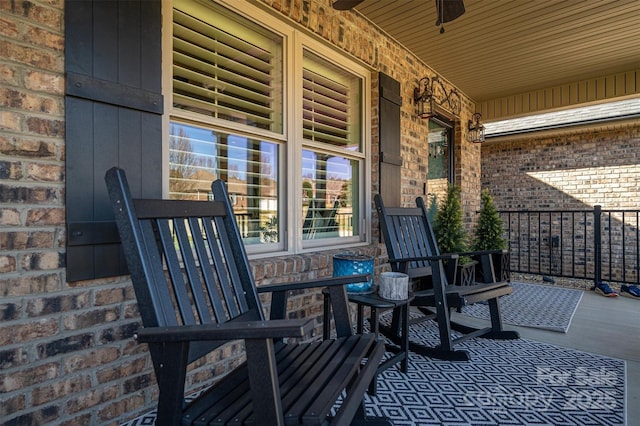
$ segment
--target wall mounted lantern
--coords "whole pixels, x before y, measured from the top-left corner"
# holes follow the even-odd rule
[[[481,143],[485,141],[485,130],[484,126],[481,122],[481,117],[482,117],[480,113],[474,113],[471,120],[468,121],[469,139],[472,142],[477,143]]]
[[[414,104],[416,108],[416,116],[420,118],[427,119],[436,115],[436,106],[446,106],[449,111],[455,115],[459,115],[461,110],[461,98],[456,88],[449,91],[437,75],[431,78],[427,77],[421,78],[417,83],[417,87],[414,88],[413,96]]]
[[[435,115],[435,99],[433,95],[431,80],[427,77],[424,77],[418,81],[418,87],[414,88],[414,103],[416,106],[416,115],[420,118],[427,119]]]

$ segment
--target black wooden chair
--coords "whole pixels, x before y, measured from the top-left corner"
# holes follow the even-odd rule
[[[336,219],[337,212],[339,207],[339,202],[335,201],[332,207],[328,208],[322,208],[316,207],[316,200],[311,200],[309,204],[306,216],[303,225],[303,239],[313,239],[317,236],[337,236],[339,225]]]
[[[385,208],[382,198],[378,193],[374,199],[389,260],[392,270],[407,273],[410,278],[413,288],[414,299],[411,305],[416,307],[424,316],[410,319],[412,324],[433,318],[438,324],[440,343],[437,347],[427,347],[413,342],[409,343],[410,350],[432,357],[453,360],[469,360],[469,353],[463,350],[454,350],[454,345],[468,339],[475,337],[483,337],[497,339],[516,339],[520,337],[516,331],[503,330],[498,297],[512,293],[512,288],[508,281],[503,281],[496,278],[492,260],[492,255],[504,255],[502,251],[490,251],[441,254],[438,249],[434,233],[427,215],[427,209],[422,198],[417,197],[417,207]],[[461,310],[462,306],[485,301],[489,303],[491,326],[483,329],[476,329],[451,322],[451,309]],[[478,261],[482,268],[480,275],[484,283],[477,283],[466,286],[453,285],[457,261],[460,255],[468,256]],[[383,333],[394,340],[398,340],[399,333],[399,324],[398,313],[394,312],[391,328],[380,329]],[[462,333],[462,337],[452,338],[452,329]],[[497,275],[501,279],[506,275],[502,272]]]
[[[256,288],[224,183],[216,180],[212,186],[215,201],[132,200],[124,170],[113,168],[106,173],[106,182],[136,295],[143,326],[137,333],[137,340],[148,344],[159,388],[157,425],[242,424],[270,425],[293,424],[391,424],[385,419],[365,418],[363,399],[365,391],[374,377],[384,352],[384,344],[376,340],[374,334],[352,335],[344,284],[365,279],[369,276],[339,277],[302,283],[266,285]],[[326,286],[330,289],[338,332],[337,339],[307,343],[288,343],[288,338],[305,339],[313,325],[313,319],[286,319],[287,292]],[[247,361],[229,373],[186,405],[183,400],[188,365],[230,341],[244,339]],[[258,296],[258,292],[272,292],[270,319],[266,321]],[[336,413],[335,401],[341,401]]]

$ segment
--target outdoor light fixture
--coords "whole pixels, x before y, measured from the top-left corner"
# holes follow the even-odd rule
[[[435,98],[432,89],[433,83],[428,77],[424,77],[418,81],[418,87],[414,88],[414,103],[416,106],[416,115],[420,118],[426,119],[435,116]]]
[[[427,77],[421,78],[417,83],[417,87],[414,88],[413,96],[414,104],[416,108],[416,116],[420,118],[427,119],[436,115],[436,106],[442,106],[446,104],[449,110],[455,115],[459,115],[461,110],[461,99],[459,94],[455,88],[449,91],[437,75],[431,78]]]
[[[477,143],[481,143],[485,141],[485,130],[484,126],[481,122],[481,117],[482,117],[480,113],[474,113],[471,120],[468,121],[469,139],[472,142]]]

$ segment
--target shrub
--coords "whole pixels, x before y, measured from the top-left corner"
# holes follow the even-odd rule
[[[434,227],[434,231],[439,249],[441,253],[453,253],[467,251],[467,240],[468,236],[462,220],[463,215],[461,203],[461,187],[452,184],[447,187],[447,193],[446,197],[438,208],[435,218]]]
[[[505,249],[507,248],[507,242],[503,236],[504,230],[504,225],[502,219],[494,205],[493,198],[487,189],[481,191],[481,206],[477,223],[474,231],[474,235],[472,247],[474,251]]]

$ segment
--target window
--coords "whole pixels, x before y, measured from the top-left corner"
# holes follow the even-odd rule
[[[171,124],[169,139],[169,177],[170,199],[188,199],[207,200],[212,198],[211,189],[211,182],[218,178],[225,180],[242,236],[248,244],[278,241],[277,215],[278,175],[278,148],[277,144],[236,135],[218,132],[213,130],[175,122]]]
[[[302,115],[304,147],[302,154],[303,204],[304,220],[302,227],[304,240],[314,240],[339,237],[351,237],[359,233],[358,219],[359,214],[358,191],[358,171],[362,168],[361,161],[357,158],[350,158],[352,153],[362,153],[360,98],[362,90],[361,79],[342,70],[310,52],[305,50],[303,64],[303,108]]]
[[[172,29],[172,105],[169,129],[169,197],[177,199],[209,199],[211,180],[220,178],[226,181],[238,223],[249,253],[298,252],[319,247],[341,246],[366,243],[366,198],[361,190],[368,176],[364,168],[368,157],[366,131],[368,118],[365,91],[369,81],[367,70],[248,3],[228,3],[240,10],[233,11],[217,3],[194,0],[174,0]]]

